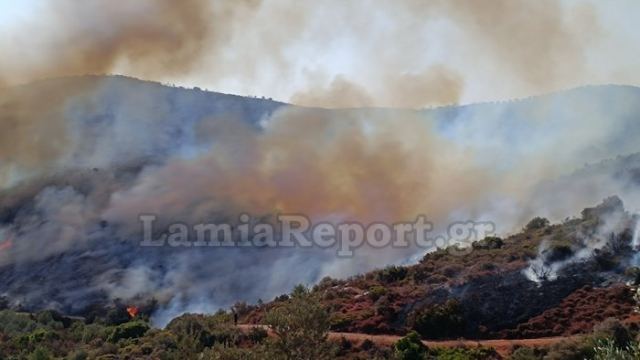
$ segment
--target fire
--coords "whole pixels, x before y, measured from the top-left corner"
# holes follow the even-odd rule
[[[138,314],[139,312],[139,308],[135,306],[130,306],[126,308],[127,312],[131,317],[131,318],[135,318]]]

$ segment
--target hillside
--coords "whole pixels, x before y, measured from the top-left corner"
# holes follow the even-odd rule
[[[598,206],[583,211],[582,216],[554,225],[530,223],[522,232],[505,238],[490,237],[473,244],[473,249],[462,255],[454,249],[444,249],[425,255],[418,265],[403,267],[388,267],[344,280],[325,278],[314,288],[331,312],[332,330],[337,331],[376,334],[404,334],[409,330],[416,330],[428,339],[451,339],[524,338],[568,336],[592,331],[593,327],[610,317],[624,321],[634,314],[634,299],[626,283],[636,281],[636,262],[632,242],[636,218],[625,212],[618,198],[610,198]],[[260,314],[277,304],[277,300],[250,310],[246,316],[247,321],[260,323]],[[538,278],[531,279],[530,269]]]
[[[634,303],[626,283],[636,279],[635,238],[639,160],[636,136],[640,135],[640,89],[626,86],[585,87],[523,100],[419,110],[389,109],[355,109],[333,110],[299,107],[269,100],[172,87],[123,77],[86,77],[53,79],[1,90],[0,105],[0,228],[0,296],[8,314],[52,310],[83,323],[115,327],[131,322],[126,308],[137,307],[141,319],[161,329],[183,313],[211,313],[233,307],[244,323],[260,324],[267,313],[290,301],[288,293],[298,283],[313,285],[312,293],[328,311],[331,331],[402,336],[415,329],[424,339],[526,339],[590,333],[609,317],[631,322]],[[497,233],[462,250],[449,242],[440,248],[360,246],[351,258],[337,257],[335,247],[191,246],[191,235],[179,246],[142,246],[143,238],[166,234],[169,228],[209,222],[240,226],[239,214],[248,214],[251,223],[272,224],[281,213],[303,214],[314,222],[397,223],[424,213],[440,233],[453,221],[492,221]],[[148,235],[139,220],[142,214],[158,215],[157,228]],[[572,217],[578,210],[607,200]]]
[[[592,208],[583,209],[580,216],[558,224],[550,224],[543,218],[535,218],[519,233],[505,238],[489,237],[477,242],[462,257],[459,249],[444,249],[428,254],[417,265],[389,267],[342,280],[326,278],[312,288],[305,297],[304,303],[317,304],[328,311],[329,341],[335,344],[336,358],[361,359],[377,356],[391,358],[403,340],[398,336],[381,336],[391,334],[404,335],[412,329],[430,341],[423,342],[435,358],[457,355],[461,359],[507,359],[517,349],[527,349],[540,356],[577,356],[594,347],[592,342],[608,336],[628,336],[640,326],[632,290],[626,283],[637,283],[640,279],[633,243],[637,218],[624,210],[622,202],[614,196]],[[228,311],[220,311],[213,315],[184,315],[171,320],[165,330],[150,329],[146,322],[155,310],[153,303],[135,308],[122,303],[95,309],[84,317],[69,317],[50,311],[27,314],[0,309],[0,352],[18,354],[20,349],[58,356],[102,356],[164,358],[192,357],[199,353],[206,358],[259,358],[277,350],[277,336],[255,327],[233,325],[233,313],[238,314],[240,323],[272,324],[274,312],[282,308],[292,311],[291,305],[303,290],[297,288],[290,294],[283,294],[271,302],[255,305],[238,302]]]
[[[537,214],[559,220],[612,194],[631,199],[636,187],[628,185],[633,175],[602,168],[596,176],[576,175],[576,179],[557,180],[542,178],[523,204],[510,204],[512,195],[490,185],[507,178],[514,164],[528,164],[526,144],[537,141],[549,142],[548,127],[581,123],[587,117],[607,116],[605,123],[618,123],[584,150],[573,145],[563,150],[577,152],[591,163],[625,152],[636,131],[640,89],[621,86],[586,87],[524,100],[415,111],[383,109],[337,110],[299,109],[273,101],[178,88],[121,77],[77,77],[47,80],[3,90],[0,115],[4,124],[17,124],[2,133],[2,183],[0,194],[0,242],[4,238],[0,261],[0,290],[14,306],[36,309],[52,307],[67,313],[81,313],[96,303],[106,305],[117,299],[140,302],[155,299],[167,308],[167,317],[192,309],[213,310],[243,299],[250,302],[275,296],[298,283],[317,283],[324,276],[322,268],[341,267],[343,278],[387,264],[421,256],[418,249],[390,249],[384,252],[364,253],[353,261],[336,261],[334,254],[308,248],[291,257],[287,252],[256,249],[200,251],[140,248],[137,212],[160,212],[172,220],[227,219],[235,209],[267,213],[280,206],[273,197],[294,198],[290,205],[293,210],[319,212],[318,217],[332,216],[336,205],[348,209],[357,204],[355,217],[379,219],[381,212],[397,211],[385,220],[392,221],[435,207],[428,212],[435,222],[459,212],[495,221],[500,232],[509,232]],[[468,189],[448,188],[448,182],[423,194],[428,199],[434,191],[460,192],[459,198],[448,199],[448,204],[416,202],[417,196],[405,197],[406,186],[414,187],[414,163],[400,160],[412,154],[400,150],[389,159],[389,143],[412,135],[416,121],[431,123],[440,138],[473,147],[486,132],[510,150],[496,154],[492,148],[477,146],[477,164],[466,172],[444,176],[464,176],[480,180]],[[251,148],[254,136],[265,136],[262,122],[290,111],[295,113],[277,133],[302,139],[302,147],[271,149],[272,138],[261,151],[293,157],[291,164],[284,163],[275,173],[262,173],[252,170],[269,167],[269,158]],[[371,127],[361,117],[382,127],[400,120],[409,124],[406,132],[394,130],[357,150],[350,149],[351,126]],[[323,160],[332,145],[364,154],[328,170],[296,159],[299,153],[314,157],[317,164],[346,160],[340,151]],[[353,179],[354,185],[383,195],[372,196],[366,192],[336,192],[331,178]],[[287,183],[293,170],[318,175],[319,182],[297,174],[298,187]],[[335,136],[345,131],[345,145],[318,136]],[[414,161],[430,161],[434,166],[447,167],[437,159],[418,157]],[[321,122],[328,124],[319,134],[308,130]],[[564,133],[559,129],[553,135],[564,145]],[[518,261],[499,270],[517,270]],[[470,134],[484,121],[486,130]],[[549,151],[560,152],[565,145],[552,146]],[[255,186],[236,180],[250,177]],[[527,125],[516,129],[514,118]],[[404,120],[410,113],[419,119]],[[177,195],[166,199],[169,189]],[[33,142],[17,141],[31,136]],[[229,269],[242,268],[242,275]],[[441,147],[443,161],[449,161]],[[213,279],[205,274],[221,274]]]

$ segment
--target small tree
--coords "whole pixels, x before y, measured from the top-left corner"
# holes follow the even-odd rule
[[[267,313],[265,317],[265,322],[278,338],[269,344],[274,355],[272,357],[290,360],[317,360],[334,358],[336,351],[335,346],[327,341],[330,326],[329,315],[322,306],[318,298],[302,285],[298,285],[294,289],[289,300],[284,302]]]

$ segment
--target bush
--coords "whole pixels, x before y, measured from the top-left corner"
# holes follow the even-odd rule
[[[553,345],[549,350],[546,356],[544,356],[544,360],[577,360],[592,359],[594,352],[593,343],[589,338],[584,340],[574,340],[564,341]]]
[[[60,338],[58,334],[48,329],[42,328],[38,328],[28,335],[28,344],[37,344]]]
[[[340,313],[339,312],[335,312],[330,315],[330,328],[334,330],[339,331],[346,330],[346,328],[352,325],[354,321],[352,315]]]
[[[530,231],[540,229],[547,227],[550,223],[548,219],[541,217],[536,217],[531,220],[527,224],[525,227],[525,231]]]
[[[384,287],[379,285],[375,285],[370,288],[368,294],[369,298],[374,301],[378,300],[381,297],[386,295],[388,290]]]
[[[463,334],[464,328],[464,320],[462,315],[461,308],[457,300],[452,299],[443,304],[434,306],[418,312],[415,316],[413,327],[419,334],[426,338],[435,339],[457,337]]]
[[[234,347],[231,348],[219,346],[221,347],[216,347],[205,350],[200,358],[204,360],[260,360],[268,358],[266,354],[262,354],[262,349],[246,349]]]
[[[593,360],[635,360],[640,359],[640,346],[637,344],[632,344],[622,347],[618,347],[613,339],[599,340],[594,348]]]
[[[149,329],[148,324],[142,321],[134,321],[119,325],[115,328],[107,340],[113,343],[117,342],[122,339],[138,338],[144,335]]]
[[[34,321],[26,314],[20,314],[10,310],[2,310],[0,313],[0,332],[13,336],[26,333],[29,333],[41,326]]]
[[[535,349],[527,347],[521,347],[514,350],[510,357],[510,360],[543,360],[543,355],[542,351]]]
[[[394,266],[390,266],[382,270],[377,273],[377,279],[382,282],[390,283],[402,280],[405,278],[408,272],[407,268],[403,267]]]
[[[88,359],[88,355],[86,351],[82,350],[77,350],[68,356],[68,359],[71,360],[84,360]]]
[[[556,243],[555,242],[550,245],[548,249],[544,250],[543,253],[545,256],[545,260],[550,263],[565,260],[573,255],[573,251],[570,245],[564,242]]]
[[[418,360],[425,359],[427,354],[428,349],[422,342],[419,334],[414,331],[410,331],[406,336],[399,340],[394,344],[394,354],[396,359],[401,360]]]
[[[204,315],[198,314],[185,314],[173,319],[167,326],[166,329],[167,330],[175,335],[180,348],[189,349],[195,353],[202,351],[202,349],[213,345],[214,341],[213,336],[208,326]]]
[[[478,249],[498,249],[502,248],[503,245],[504,247],[504,242],[500,237],[494,236],[488,236],[483,239],[472,244],[473,248]]]
[[[107,311],[106,315],[104,320],[106,325],[118,325],[123,324],[129,321],[131,317],[124,306],[118,306]]]
[[[333,359],[336,352],[335,346],[327,341],[328,334],[330,326],[329,315],[325,310],[317,297],[310,293],[308,289],[302,286],[296,286],[289,300],[277,306],[268,312],[265,317],[265,323],[270,326],[278,338],[270,344],[270,349],[276,356],[288,359]]]
[[[429,352],[437,359],[440,360],[485,360],[498,358],[497,354],[495,350],[491,348],[480,347],[476,348],[469,348],[460,347],[456,348],[443,348],[435,349]]]
[[[29,354],[28,359],[29,360],[48,360],[52,358],[50,354],[46,349],[39,347],[40,348],[36,348],[33,352]]]
[[[82,329],[82,342],[88,343],[96,339],[106,340],[109,335],[108,332],[108,328],[98,324],[87,324]]]
[[[633,338],[628,329],[618,320],[614,318],[607,318],[606,320],[599,324],[595,326],[593,330],[593,334],[596,338],[605,339],[610,339],[616,347],[620,347],[622,348],[628,346],[631,342]]]
[[[35,316],[35,320],[39,323],[48,327],[55,329],[61,329],[70,325],[70,321],[58,313],[54,311],[50,310],[39,311]]]
[[[247,336],[250,341],[254,344],[259,344],[263,342],[268,336],[268,332],[264,329],[259,327],[253,327],[249,332]]]

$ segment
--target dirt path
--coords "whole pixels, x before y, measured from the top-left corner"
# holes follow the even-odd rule
[[[448,348],[459,347],[474,347],[481,346],[494,348],[502,357],[507,357],[516,346],[535,347],[549,346],[559,342],[571,339],[571,337],[553,337],[549,338],[523,339],[478,340],[424,340],[423,343],[429,347],[444,347]],[[338,340],[343,337],[351,342],[355,344],[359,344],[366,340],[369,340],[378,345],[383,346],[391,346],[402,337],[401,336],[391,335],[375,335],[355,333],[329,332],[329,339]],[[247,331],[255,327],[260,327],[268,330],[267,326],[257,325],[237,325],[242,331]]]

